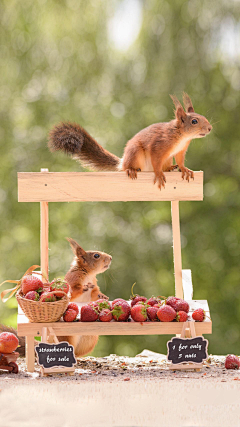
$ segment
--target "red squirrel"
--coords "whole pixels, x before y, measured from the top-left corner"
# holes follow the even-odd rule
[[[204,116],[195,113],[190,97],[185,93],[183,93],[183,100],[185,111],[176,96],[171,96],[175,107],[175,118],[169,122],[152,124],[139,132],[128,141],[125,147],[124,154],[122,158],[117,157],[106,150],[101,146],[88,134],[86,130],[77,124],[68,122],[58,124],[50,131],[48,144],[50,151],[55,151],[60,150],[72,155],[74,159],[79,160],[83,165],[97,171],[125,171],[130,178],[137,179],[137,172],[144,171],[154,171],[155,175],[154,184],[158,181],[158,188],[165,187],[166,178],[164,172],[171,171],[178,167],[182,173],[182,177],[187,179],[194,178],[194,172],[184,166],[185,154],[192,139],[205,137],[212,130],[212,126]],[[177,164],[173,166],[173,156]]]
[[[110,266],[112,258],[113,257],[103,252],[95,251],[85,251],[75,240],[68,238],[70,244],[74,254],[74,258],[70,268],[65,277],[66,282],[70,285],[71,302],[88,302],[100,299],[108,299],[108,297],[102,294],[97,284],[96,275],[106,271]],[[83,336],[78,335],[74,336],[58,336],[59,341],[66,341],[73,345],[76,357],[79,357],[85,355],[93,350],[98,340],[98,336]],[[25,337],[19,337],[16,330],[10,327],[0,324],[0,332],[12,332],[19,338],[19,346],[18,351],[21,356],[25,356]],[[35,341],[35,345],[38,345],[38,341]]]
[[[100,299],[108,299],[108,297],[102,294],[97,284],[96,275],[105,272],[110,266],[112,258],[113,257],[103,252],[95,251],[85,251],[75,240],[68,238],[70,244],[74,254],[74,258],[70,268],[65,277],[66,282],[70,285],[71,302],[84,303]],[[78,357],[82,356],[92,351],[97,343],[98,339],[98,336],[86,336],[74,335],[76,336],[57,337],[61,341],[66,341],[74,347],[75,355]]]

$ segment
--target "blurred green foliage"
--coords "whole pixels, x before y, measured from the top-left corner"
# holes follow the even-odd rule
[[[121,157],[127,140],[144,127],[159,121],[169,121],[173,116],[170,92],[180,97],[183,90],[191,96],[196,112],[204,115],[212,122],[214,131],[205,139],[197,139],[190,145],[186,165],[194,170],[204,170],[204,202],[184,202],[180,203],[183,267],[192,269],[195,299],[208,299],[213,322],[213,335],[208,337],[210,342],[209,351],[216,354],[240,353],[239,326],[240,309],[239,262],[240,217],[239,213],[240,151],[239,137],[240,131],[239,109],[240,72],[239,29],[240,3],[236,1],[159,0],[115,0],[110,2],[105,0],[39,0],[33,1],[2,0],[0,7],[0,45],[1,69],[0,92],[1,99],[0,146],[1,163],[0,174],[0,248],[0,281],[7,279],[19,279],[30,265],[39,263],[39,203],[17,203],[17,171],[39,171],[42,167],[53,171],[81,171],[81,166],[61,153],[50,154],[46,144],[48,131],[60,120],[70,120],[80,123],[107,149]],[[170,203],[134,203],[51,203],[50,208],[50,278],[65,274],[70,265],[72,254],[66,236],[74,238],[87,250],[96,249],[111,253],[113,257],[111,269],[99,277],[100,289],[112,299],[118,297],[129,298],[131,284],[136,281],[135,291],[149,297],[153,294],[174,294]],[[104,355],[112,353],[133,355],[145,348],[165,353],[167,337],[101,337],[93,355]],[[13,297],[6,305],[0,304],[1,322],[16,326],[16,301]]]

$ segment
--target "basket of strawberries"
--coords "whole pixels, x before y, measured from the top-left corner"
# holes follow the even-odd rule
[[[16,298],[22,310],[28,319],[32,322],[41,323],[48,322],[54,322],[58,321],[66,310],[69,302],[68,292],[69,290],[69,285],[61,279],[55,279],[50,283],[44,283],[38,278],[32,275],[28,274],[21,279],[21,285],[16,294]]]
[[[36,275],[41,273],[33,271],[40,266],[34,265],[28,269],[20,280],[7,280],[0,284],[0,286],[7,282],[16,284],[15,288],[7,289],[1,292],[1,298],[4,303],[15,294],[19,305],[26,316],[31,322],[41,323],[48,322],[55,322],[59,320],[65,312],[69,302],[69,286],[63,279],[55,279],[50,283],[45,283]]]

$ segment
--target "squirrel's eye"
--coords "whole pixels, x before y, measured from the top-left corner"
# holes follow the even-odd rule
[[[198,120],[197,119],[193,119],[192,122],[192,124],[197,124],[198,122]]]
[[[100,255],[96,253],[95,255],[94,253],[94,258],[96,259],[100,258]]]

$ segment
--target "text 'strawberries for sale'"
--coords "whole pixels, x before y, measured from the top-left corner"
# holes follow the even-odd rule
[[[160,307],[157,312],[157,315],[160,321],[165,322],[169,322],[173,321],[176,317],[176,312],[171,306],[167,305],[164,305]]]

